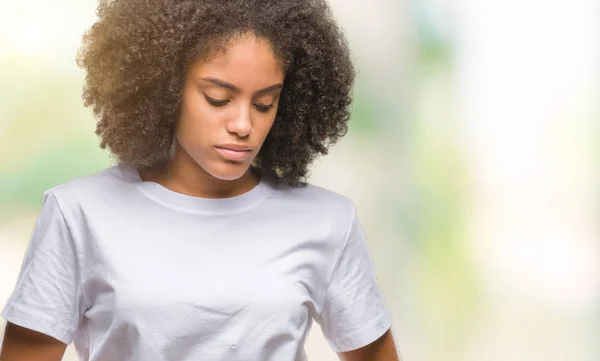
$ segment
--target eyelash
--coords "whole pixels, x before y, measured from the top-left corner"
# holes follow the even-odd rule
[[[258,111],[262,112],[266,112],[273,108],[273,105],[271,105],[265,106],[267,105],[254,104],[254,105]]]
[[[225,105],[230,101],[226,100],[217,100],[205,95],[205,97],[210,104],[214,106],[220,107]]]
[[[216,107],[220,107],[224,106],[229,103],[229,100],[217,100],[212,98],[207,95],[205,95],[206,100],[212,105]],[[271,105],[266,105],[254,104],[254,105],[258,111],[262,112],[266,112],[273,108],[275,106]]]

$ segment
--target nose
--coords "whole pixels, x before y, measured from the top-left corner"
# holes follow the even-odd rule
[[[253,130],[251,118],[250,106],[240,105],[236,114],[235,117],[228,122],[226,128],[229,133],[235,134],[240,137],[246,137],[251,134]]]

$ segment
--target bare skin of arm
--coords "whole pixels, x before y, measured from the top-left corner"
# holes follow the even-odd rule
[[[0,361],[59,361],[63,358],[67,345],[51,337],[41,333],[9,323],[7,323],[4,333],[2,344],[0,348]]]
[[[366,346],[356,350],[346,352],[338,353],[340,360],[345,361],[401,361],[399,354],[398,354],[394,339],[391,329],[384,334],[384,335],[374,342]]]

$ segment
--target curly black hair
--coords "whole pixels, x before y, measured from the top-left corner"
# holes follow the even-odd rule
[[[97,119],[96,134],[100,137],[102,150],[108,148],[120,164],[151,172],[159,172],[166,168],[180,107],[186,71],[192,62],[222,49],[233,36],[250,31],[269,41],[286,72],[279,108],[272,128],[255,160],[254,167],[277,181],[292,185],[302,184],[307,175],[309,166],[318,155],[327,154],[328,147],[346,134],[355,72],[346,40],[325,0],[101,0],[97,12],[99,19],[84,35],[82,46],[77,56],[77,64],[87,73],[83,96],[85,106],[91,107]]]

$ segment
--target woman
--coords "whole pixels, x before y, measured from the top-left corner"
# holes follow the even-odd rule
[[[319,323],[331,347],[345,360],[398,361],[391,329],[391,316],[378,287],[367,245],[352,200],[304,182],[309,164],[346,132],[354,73],[346,43],[324,0],[120,0],[100,2],[97,22],[87,33],[77,62],[87,73],[84,99],[98,117],[97,130],[103,148],[109,148],[119,165],[57,186],[44,193],[42,210],[34,228],[15,290],[1,313],[8,322],[0,360],[60,360],[67,344],[73,342],[83,361],[170,361],[205,360],[298,361],[307,359],[302,346],[314,319]]]

